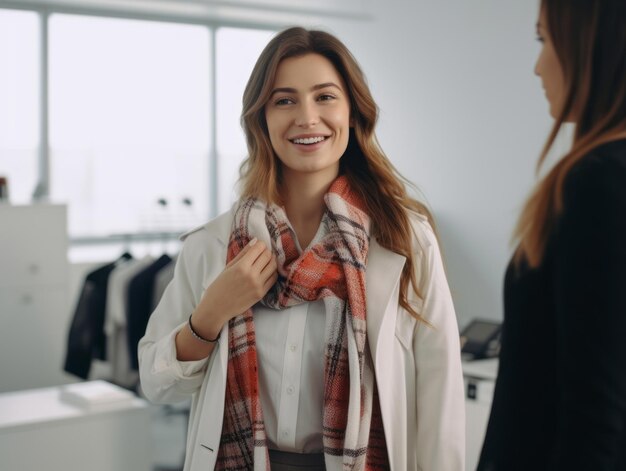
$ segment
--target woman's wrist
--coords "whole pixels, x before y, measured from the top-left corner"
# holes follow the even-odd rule
[[[178,332],[175,339],[176,351],[176,358],[180,361],[195,361],[203,359],[210,355],[211,353],[218,344],[218,342],[210,343],[203,342],[194,337],[187,322]]]
[[[195,311],[189,316],[186,328],[188,328],[193,337],[197,340],[204,343],[214,343],[219,339],[220,333],[224,323],[215,315],[201,315]]]
[[[188,327],[193,337],[197,340],[203,343],[209,344],[214,343],[218,341],[220,337],[219,333],[213,338],[208,338],[204,336],[200,333],[194,327],[192,322],[192,318],[193,314],[190,314],[188,321]]]

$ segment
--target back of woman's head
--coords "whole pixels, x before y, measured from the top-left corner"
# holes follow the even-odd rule
[[[556,220],[562,211],[564,182],[569,172],[576,163],[595,148],[607,142],[626,136],[626,0],[541,0],[541,11],[546,19],[548,32],[563,74],[563,103],[539,160],[539,167],[544,161],[565,121],[575,122],[575,134],[572,148],[539,183],[527,203],[520,217],[515,232],[515,237],[521,242],[515,257],[518,263],[525,259],[534,268],[541,263]]]

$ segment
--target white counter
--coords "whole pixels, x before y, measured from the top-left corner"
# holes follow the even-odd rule
[[[62,386],[22,391],[0,393],[0,470],[28,471],[34,470],[63,471],[151,471],[150,407],[146,401],[138,398],[123,402],[90,408],[83,408],[65,403],[59,398]]]

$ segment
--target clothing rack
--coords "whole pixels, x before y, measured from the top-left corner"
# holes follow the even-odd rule
[[[147,255],[141,258],[135,258],[126,250],[122,255],[115,260],[101,265],[87,274],[78,298],[68,334],[67,347],[64,370],[83,379],[105,379],[126,388],[136,390],[138,381],[138,371],[137,344],[145,332],[148,320],[173,274],[175,256],[171,256],[165,253],[158,257]],[[99,360],[109,365],[110,373],[109,377],[93,377],[90,373],[93,360]]]

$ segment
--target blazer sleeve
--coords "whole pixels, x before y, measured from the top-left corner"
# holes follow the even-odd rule
[[[555,293],[558,403],[557,412],[556,469],[591,469],[600,471],[614,469],[622,454],[626,412],[626,167],[615,160],[588,156],[572,170],[565,184],[563,211],[556,228],[554,250]]]
[[[416,233],[421,254],[417,260],[417,277],[422,303],[421,315],[430,325],[423,322],[417,322],[413,345],[416,364],[417,440],[417,462],[420,470],[459,471],[464,470],[465,454],[465,410],[464,387],[461,362],[459,333],[455,312],[436,237],[427,222],[423,221],[418,224]],[[420,302],[416,300],[418,307]]]
[[[179,361],[176,357],[175,337],[179,330],[186,324],[188,317],[200,301],[203,291],[203,283],[208,254],[216,254],[206,236],[206,230],[202,230],[186,239],[177,260],[173,278],[166,288],[159,303],[149,319],[145,334],[138,344],[139,370],[142,391],[149,400],[156,403],[170,403],[188,400],[192,394],[200,389],[209,363],[209,358],[196,361]]]

